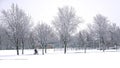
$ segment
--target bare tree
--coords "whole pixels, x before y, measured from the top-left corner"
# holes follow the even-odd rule
[[[19,6],[12,4],[11,9],[5,10],[2,11],[2,20],[7,26],[7,32],[6,32],[10,39],[13,44],[15,44],[17,52],[17,55],[19,55],[19,50],[21,43],[23,45],[22,48],[23,51],[24,49],[24,42],[23,41],[25,40],[23,40],[26,36],[27,31],[29,31],[29,26],[28,26],[30,22],[30,20],[29,16],[27,16],[23,10],[17,7]]]
[[[59,34],[60,39],[64,45],[64,53],[66,53],[66,51],[67,45],[70,39],[71,34],[73,34],[74,33],[77,26],[80,22],[81,22],[79,17],[76,16],[74,8],[66,6],[62,8],[57,9],[59,10],[58,13],[58,14],[55,18],[53,22],[53,24],[58,32]]]
[[[40,23],[36,26],[35,30],[36,28],[36,33],[38,42],[38,44],[39,42],[42,47],[42,53],[44,56],[44,48],[45,50],[45,54],[47,51],[46,52],[47,47],[47,44],[49,44],[49,41],[52,36],[52,28],[48,25],[44,23],[40,24]]]

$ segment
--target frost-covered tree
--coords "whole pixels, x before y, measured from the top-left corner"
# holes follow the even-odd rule
[[[38,44],[39,42],[42,48],[42,52],[43,56],[45,51],[46,54],[47,45],[51,42],[50,41],[53,35],[52,28],[48,25],[44,23],[40,23],[42,24],[38,23],[35,29],[36,31],[36,37],[38,41]]]
[[[61,42],[64,44],[64,53],[66,53],[66,51],[67,45],[70,40],[70,36],[74,33],[76,28],[81,21],[80,22],[80,18],[76,15],[74,8],[66,6],[58,9],[58,14],[54,19],[53,24],[57,31],[58,31]]]
[[[29,42],[31,47],[30,48],[34,49],[36,46],[35,47],[36,43],[35,31],[33,29],[31,32],[30,30],[29,37]]]
[[[107,18],[106,17],[101,15],[102,14],[99,14],[95,16],[94,19],[94,27],[96,35],[96,37],[99,42],[99,48],[103,50],[103,52],[106,48],[106,44],[107,38],[108,34],[107,36],[108,30],[108,22],[109,22]]]
[[[21,44],[22,46],[22,50],[24,50],[24,45],[25,37],[26,37],[29,30],[30,25],[29,27],[30,20],[29,16],[26,15],[25,12],[16,5],[12,4],[11,9],[5,10],[2,11],[2,22],[6,24],[7,32],[6,32],[9,37],[10,41],[16,46],[17,54],[18,56],[19,54],[19,50]]]
[[[23,21],[22,21],[20,25],[21,25],[20,33],[22,34],[20,34],[21,40],[22,50],[22,54],[24,54],[24,50],[25,44],[26,43],[28,38],[29,38],[29,34],[31,29],[31,25],[30,18],[27,16],[25,16]]]
[[[0,49],[12,49],[12,47],[10,41],[9,39],[8,41],[8,36],[6,34],[6,30],[5,26],[1,23],[0,24]]]
[[[91,32],[89,32],[86,30],[81,30],[83,31],[79,31],[77,38],[77,41],[80,47],[84,49],[84,53],[86,53],[87,46],[88,47],[90,47],[92,43],[92,37],[90,33]]]
[[[78,39],[78,43],[81,48],[84,48],[85,51],[83,52],[86,52],[86,34],[87,36],[86,31],[80,31],[78,34],[77,41]]]
[[[110,41],[111,47],[115,47],[117,50],[119,45],[120,45],[119,40],[120,42],[120,29],[116,24],[112,24],[111,26],[110,24],[109,32],[110,36],[108,37],[110,37]]]

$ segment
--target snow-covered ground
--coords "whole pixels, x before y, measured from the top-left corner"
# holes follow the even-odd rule
[[[23,55],[16,56],[18,55],[16,55],[16,51],[14,50],[1,50],[0,53],[0,68],[120,68],[120,50],[117,51],[113,50],[108,50],[105,52],[104,52],[97,50],[87,50],[87,53],[82,53],[85,51],[81,50],[69,50],[68,49],[67,54],[63,54],[63,53],[62,49],[49,49],[47,54],[43,55],[41,55],[41,50],[39,50],[39,55],[33,55],[34,50],[25,50],[25,54]],[[20,52],[21,54],[21,51]]]

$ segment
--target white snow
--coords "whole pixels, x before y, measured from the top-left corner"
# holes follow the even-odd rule
[[[39,50],[39,55],[33,55],[34,50],[25,50],[25,54],[23,55],[16,56],[18,55],[16,55],[16,51],[14,50],[0,50],[0,68],[120,68],[120,50],[117,51],[113,50],[108,50],[104,52],[97,50],[87,50],[87,53],[82,53],[85,51],[81,50],[69,50],[68,49],[67,54],[63,54],[63,49],[49,49],[47,54],[43,55],[41,55],[41,50]],[[21,51],[20,52],[21,54]]]

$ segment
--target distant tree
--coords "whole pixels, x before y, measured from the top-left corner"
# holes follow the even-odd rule
[[[88,39],[89,37],[88,43],[90,48],[96,48],[98,46],[94,45],[94,43],[96,39],[95,35],[96,35],[94,31],[96,29],[94,29],[92,24],[88,24],[88,29],[87,27],[88,35]]]
[[[21,44],[22,46],[22,50],[24,50],[24,45],[25,37],[26,37],[30,27],[29,25],[30,21],[30,17],[26,15],[24,11],[21,9],[17,7],[19,6],[12,4],[11,9],[5,10],[2,11],[2,22],[4,22],[6,24],[7,28],[7,34],[10,39],[10,41],[14,44],[15,44],[17,52],[17,55],[19,55],[19,50]]]
[[[39,42],[42,48],[42,52],[43,56],[45,51],[46,54],[47,50],[46,52],[47,46],[48,45],[51,38],[52,38],[52,36],[53,32],[52,34],[52,28],[48,25],[44,23],[40,24],[41,23],[37,24],[36,29],[35,27],[37,37],[36,37],[38,41],[38,44]],[[45,49],[45,50],[44,51],[44,49]]]
[[[36,37],[34,33],[35,31],[33,29],[31,32],[30,30],[29,38],[29,42],[32,49],[34,48],[35,50],[36,44]]]
[[[79,31],[77,39],[78,39],[78,42],[80,46],[84,49],[84,53],[86,53],[86,50],[89,45],[90,47],[90,45],[92,42],[92,37],[91,37],[89,32],[86,30],[81,30],[83,31]]]
[[[86,42],[85,38],[86,40],[85,36],[85,32],[84,31],[80,31],[78,34],[77,40],[78,39],[79,46],[85,49],[84,53],[85,51],[86,53],[86,44],[85,44]]]
[[[110,40],[112,47],[116,47],[114,48],[118,49],[118,45],[120,45],[120,41],[119,43],[120,39],[120,29],[116,24],[112,24],[109,29],[110,36]]]
[[[108,31],[108,21],[109,23],[108,19],[100,14],[99,14],[95,16],[94,19],[94,27],[96,35],[97,40],[99,40],[99,48],[103,50],[103,52],[106,48],[107,35]]]
[[[8,49],[12,48],[10,41],[8,40],[8,36],[6,35],[6,31],[5,24],[4,26],[2,22],[0,22],[0,49]]]
[[[70,36],[73,34],[74,34],[76,28],[80,22],[81,22],[79,17],[76,16],[74,8],[66,6],[58,9],[58,14],[54,19],[53,24],[59,34],[60,39],[61,41],[64,45],[64,53],[66,53],[66,51],[67,45],[70,40]]]

